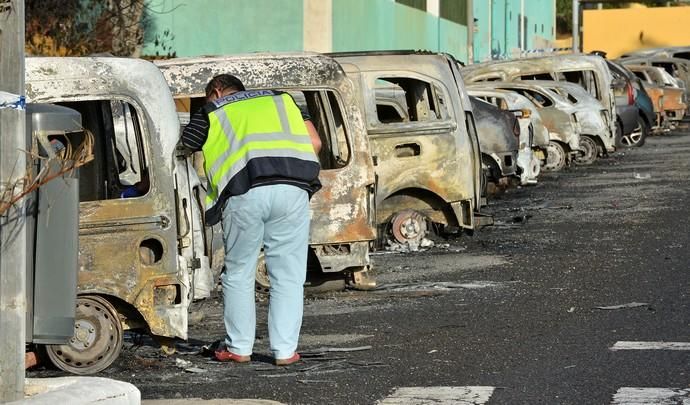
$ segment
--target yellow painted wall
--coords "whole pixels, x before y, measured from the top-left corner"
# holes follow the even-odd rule
[[[553,42],[553,47],[558,48],[568,48],[572,47],[572,36],[566,36],[568,37],[559,38],[554,41]]]
[[[681,7],[664,7],[597,10],[583,10],[583,48],[586,53],[595,50],[606,50],[608,58],[616,58],[623,53],[639,49],[669,46],[690,46],[690,6]]]

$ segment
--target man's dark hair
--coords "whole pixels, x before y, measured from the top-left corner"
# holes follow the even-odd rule
[[[207,85],[205,89],[206,95],[208,97],[217,89],[223,91],[227,89],[231,89],[237,91],[245,91],[245,88],[242,82],[236,77],[232,75],[228,74],[221,74],[214,77]]]

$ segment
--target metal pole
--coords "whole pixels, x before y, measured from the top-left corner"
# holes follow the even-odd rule
[[[492,20],[493,14],[493,0],[488,0],[488,12],[487,25],[489,52],[488,59],[493,59],[493,28],[492,24],[493,24]]]
[[[436,35],[437,39],[436,43],[437,47],[436,52],[442,52],[441,45],[441,28],[440,5],[440,0],[427,0],[426,5],[426,12],[436,18]]]
[[[580,52],[580,17],[579,13],[580,7],[579,0],[572,0],[572,44],[573,52],[576,53]]]
[[[474,39],[474,23],[473,4],[473,0],[467,0],[467,62],[468,65],[474,63],[474,49],[473,45]]]
[[[526,48],[526,44],[525,21],[524,0],[521,0],[520,3],[520,46],[521,51],[524,51]]]
[[[26,297],[25,289],[26,265],[26,248],[25,210],[21,201],[0,217],[0,402],[22,399],[24,395],[24,373]],[[0,181],[0,192],[10,187],[21,186],[18,182],[23,178],[26,168],[26,154],[25,113],[23,105],[24,85],[24,26],[24,0],[0,0],[0,100]]]

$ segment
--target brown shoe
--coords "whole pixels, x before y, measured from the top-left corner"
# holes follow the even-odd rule
[[[226,349],[220,349],[215,351],[215,358],[219,361],[223,362],[227,362],[246,363],[250,361],[250,355],[238,355],[229,351]]]
[[[282,359],[275,359],[275,362],[276,366],[287,366],[295,363],[299,361],[301,357],[300,356],[296,351],[291,357]]]

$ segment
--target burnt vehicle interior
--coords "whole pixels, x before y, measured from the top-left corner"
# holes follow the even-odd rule
[[[444,103],[439,91],[435,91],[429,82],[411,78],[383,78],[377,79],[375,89],[377,118],[380,123],[385,124],[435,120],[443,118],[441,111],[436,105]]]
[[[502,98],[494,96],[483,96],[479,95],[481,96],[473,96],[476,98],[482,100],[495,106],[501,109],[502,110],[508,110],[509,108],[507,102]]]
[[[673,78],[666,70],[660,71],[656,71],[645,69],[634,69],[633,74],[644,82],[655,85],[665,87],[679,87],[673,82]]]
[[[81,202],[140,197],[148,193],[150,184],[142,137],[142,129],[136,109],[132,104],[118,100],[99,100],[95,101],[65,102],[60,104],[78,111],[82,117],[84,127],[94,135],[94,161],[80,169],[79,193]]]
[[[549,73],[537,73],[535,74],[529,74],[520,76],[520,80],[554,80],[553,76]]]
[[[584,88],[594,97],[601,100],[601,96],[595,73],[591,70],[584,70],[580,71],[561,71],[556,73],[560,81],[561,80],[577,84]]]
[[[678,70],[682,70],[681,69],[685,72],[687,72],[687,68],[685,66],[671,62],[652,61],[651,65],[656,67],[660,67],[662,68],[667,72],[672,75]]]
[[[577,84],[584,88],[593,96],[598,99],[601,99],[600,90],[596,78],[596,74],[591,70],[574,70],[572,71],[561,71],[555,72],[555,77],[550,73],[537,73],[520,76],[520,80],[547,80],[551,81],[554,80],[565,81]]]
[[[527,98],[539,108],[549,107],[553,105],[553,101],[549,98],[541,93],[540,92],[528,89],[508,88],[503,89],[513,91]]]
[[[566,99],[572,104],[576,104],[580,101],[570,93],[564,89],[556,87],[548,89],[556,93],[565,99]]]
[[[647,76],[646,72],[642,71],[633,71],[633,74],[644,82],[648,83],[649,84],[653,84],[653,80],[649,77]]]

